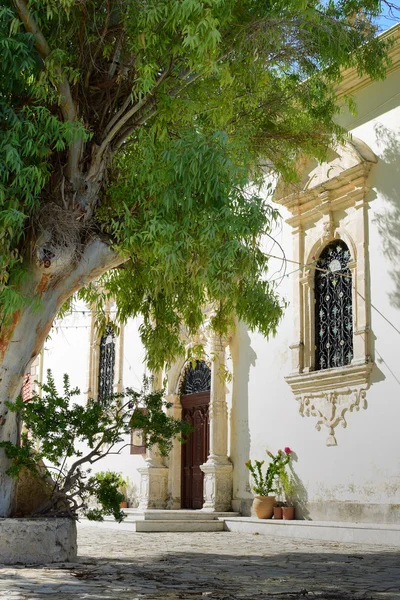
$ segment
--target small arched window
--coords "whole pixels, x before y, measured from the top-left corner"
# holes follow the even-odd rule
[[[99,367],[98,388],[98,398],[99,402],[103,402],[114,393],[115,356],[115,334],[111,325],[107,325],[105,332],[100,341]]]
[[[204,361],[196,360],[195,364],[191,363],[186,368],[181,388],[181,394],[185,395],[206,392],[210,391],[211,387],[211,371],[207,364]]]
[[[353,356],[353,320],[352,297],[352,276],[348,264],[351,258],[347,245],[341,240],[337,240],[328,244],[321,254],[316,266],[315,281],[315,369],[319,370],[344,366],[351,363]]]

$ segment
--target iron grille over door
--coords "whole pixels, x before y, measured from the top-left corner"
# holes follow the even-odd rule
[[[111,326],[107,325],[106,330],[100,341],[99,371],[98,388],[98,401],[103,402],[114,393],[115,352],[115,334]]]
[[[195,362],[195,366],[190,362],[186,369],[181,389],[181,394],[185,395],[210,391],[211,383],[211,371],[207,364],[203,361],[197,360]]]
[[[315,276],[315,369],[319,370],[343,366],[350,364],[353,357],[352,279],[350,270],[347,265],[351,257],[347,245],[341,240],[336,240],[325,247],[318,261]]]

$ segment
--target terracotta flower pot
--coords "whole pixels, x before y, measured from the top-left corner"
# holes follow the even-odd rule
[[[278,506],[274,506],[273,513],[274,519],[282,519],[282,507]]]
[[[254,512],[258,518],[263,519],[268,519],[272,518],[274,508],[275,500],[275,496],[254,496],[253,507]]]
[[[294,518],[294,507],[292,506],[288,507],[283,507],[282,510],[283,516],[283,520],[293,520]]]
[[[120,508],[128,508],[128,502],[126,501],[124,501],[120,503]]]

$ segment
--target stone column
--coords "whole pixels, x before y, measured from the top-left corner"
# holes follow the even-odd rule
[[[210,452],[206,463],[200,466],[204,475],[204,501],[203,510],[216,511],[231,511],[232,495],[232,465],[227,455],[228,441],[228,414],[225,389],[226,385],[224,376],[225,372],[225,342],[218,338],[211,338],[211,347],[212,360],[211,369],[211,386],[209,415],[210,437]]]
[[[141,477],[140,488],[140,498],[139,509],[143,510],[150,509],[164,509],[166,505],[168,493],[168,469],[165,465],[162,457],[159,453],[157,446],[147,448],[146,453],[145,466],[138,469]],[[153,375],[152,390],[160,390],[162,387],[162,372],[161,370]]]
[[[182,445],[180,441],[174,438],[169,460],[168,487],[168,496],[167,509],[175,510],[181,508],[181,457]],[[180,420],[182,416],[182,407],[179,395],[177,394],[169,394],[165,399],[172,405],[168,410],[168,415],[174,418]]]

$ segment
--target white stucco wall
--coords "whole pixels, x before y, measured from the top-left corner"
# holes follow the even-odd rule
[[[339,120],[353,135],[366,142],[378,157],[378,163],[372,167],[369,179],[369,255],[371,302],[384,316],[371,307],[371,355],[376,364],[372,377],[372,384],[367,393],[368,408],[347,415],[348,428],[336,427],[337,446],[326,447],[326,432],[314,429],[316,418],[300,416],[296,401],[284,379],[291,371],[289,345],[297,341],[292,330],[293,305],[287,310],[276,337],[268,341],[256,334],[248,334],[242,325],[238,330],[233,345],[238,358],[234,387],[236,394],[233,432],[232,457],[235,465],[234,494],[237,498],[249,497],[246,473],[243,464],[248,457],[262,459],[266,448],[274,452],[288,444],[298,455],[293,466],[303,485],[302,495],[311,503],[311,515],[329,517],[340,514],[334,503],[352,502],[349,515],[367,520],[375,518],[375,504],[383,505],[388,519],[398,518],[400,505],[400,438],[398,434],[400,407],[400,172],[400,74],[396,71],[386,81],[371,84],[356,94],[358,113],[356,117],[344,113]],[[291,228],[284,224],[281,242],[289,259],[292,251]],[[291,298],[291,283],[284,278],[279,292]]]

